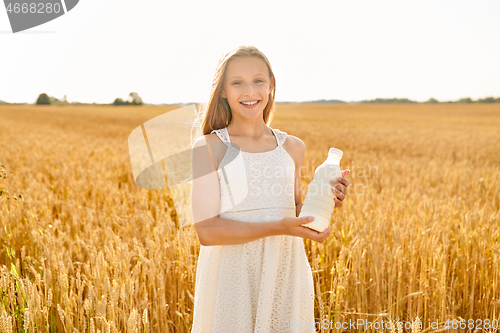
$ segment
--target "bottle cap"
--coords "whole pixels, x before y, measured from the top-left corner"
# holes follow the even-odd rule
[[[341,158],[342,158],[343,152],[342,150],[335,148],[331,148],[330,147],[328,155],[332,154],[337,155]]]

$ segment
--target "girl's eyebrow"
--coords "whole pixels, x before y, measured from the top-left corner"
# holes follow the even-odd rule
[[[229,80],[237,78],[241,78],[243,76],[234,76],[230,78],[229,79]],[[264,73],[258,73],[253,76],[266,75]]]

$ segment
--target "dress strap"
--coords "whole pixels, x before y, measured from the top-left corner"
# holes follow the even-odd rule
[[[211,133],[215,132],[222,142],[226,144],[229,147],[231,147],[231,144],[229,136],[227,129],[227,127],[223,127],[225,128],[214,130],[212,130]],[[276,129],[271,128],[276,138],[278,145],[278,146],[282,146],[284,142],[285,142],[287,137],[287,133],[283,131]]]
[[[286,140],[287,136],[287,133],[283,131],[281,131],[277,129],[273,129],[271,128],[274,133],[276,137],[278,142],[278,146],[282,146]]]
[[[214,130],[212,130],[211,133],[214,133],[214,131],[219,138],[219,139],[229,147],[231,146],[229,137],[226,126],[225,128]]]

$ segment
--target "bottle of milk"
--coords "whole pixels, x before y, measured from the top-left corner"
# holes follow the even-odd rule
[[[334,200],[337,196],[332,192],[333,187],[330,182],[341,176],[340,163],[343,153],[340,149],[330,148],[327,159],[315,170],[314,179],[309,185],[299,217],[311,216],[315,217],[313,221],[302,225],[320,232],[324,231],[329,225],[335,205]]]

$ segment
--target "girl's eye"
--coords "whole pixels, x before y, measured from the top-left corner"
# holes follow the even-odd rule
[[[254,82],[256,82],[260,81],[261,82],[265,82],[262,80],[258,79]],[[232,84],[235,85],[238,83],[242,83],[238,81],[237,81]]]

